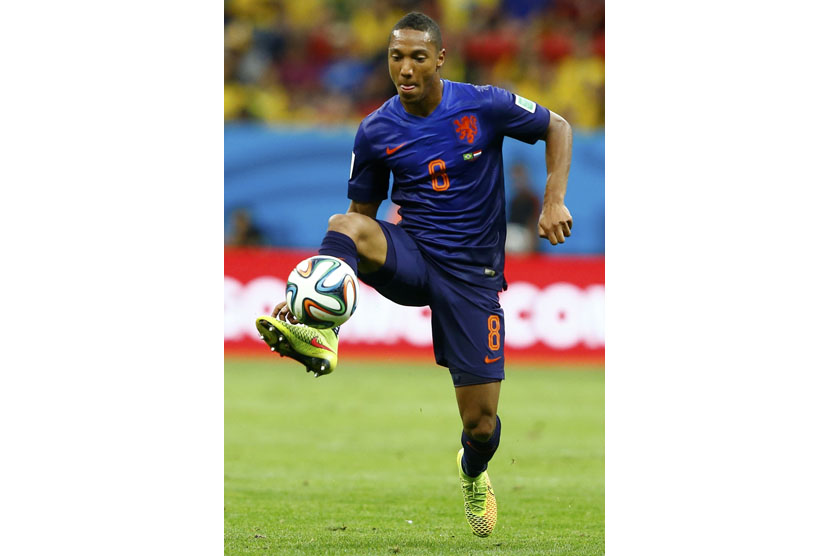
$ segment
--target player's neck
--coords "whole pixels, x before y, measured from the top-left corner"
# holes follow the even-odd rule
[[[401,97],[401,102],[407,113],[417,116],[426,117],[430,115],[439,105],[442,99],[443,93],[443,81],[437,78],[438,83],[426,97],[415,103],[406,103]]]

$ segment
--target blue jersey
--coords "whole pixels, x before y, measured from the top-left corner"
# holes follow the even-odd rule
[[[390,170],[394,177],[390,199],[400,206],[401,227],[412,237],[426,258],[451,275],[463,281],[498,290],[507,286],[503,276],[506,224],[502,145],[504,136],[508,136],[531,144],[545,137],[550,115],[549,110],[498,87],[473,85],[443,80],[442,101],[428,117],[419,117],[406,112],[397,94],[362,121],[355,138],[348,192],[348,198],[358,202],[376,202],[387,198]]]

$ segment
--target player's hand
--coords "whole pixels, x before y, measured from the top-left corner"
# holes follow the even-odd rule
[[[291,313],[286,301],[281,301],[283,302],[278,303],[272,312],[271,316],[280,320],[288,322],[292,324],[298,324],[299,322],[293,314]]]
[[[548,239],[552,245],[556,245],[565,241],[565,237],[570,237],[573,224],[573,220],[567,207],[562,203],[556,203],[543,206],[539,221],[538,229],[539,237]]]

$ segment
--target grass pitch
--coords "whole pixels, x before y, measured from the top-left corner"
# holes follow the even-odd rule
[[[601,367],[557,368],[551,371],[529,366],[508,366],[498,410],[504,426],[499,450],[488,468],[499,505],[499,521],[493,534],[485,539],[475,538],[465,520],[455,461],[461,429],[449,372],[432,364],[356,361],[345,358],[334,374],[313,380],[300,365],[287,359],[225,359],[225,554],[467,554],[474,553],[599,555],[604,553],[604,373]]]

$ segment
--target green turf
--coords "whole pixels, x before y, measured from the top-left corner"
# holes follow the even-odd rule
[[[488,467],[499,506],[499,522],[493,534],[484,540],[473,536],[465,520],[455,462],[461,428],[448,371],[435,365],[344,361],[334,374],[313,380],[297,363],[276,358],[269,360],[226,359],[225,366],[225,554],[467,554],[474,553],[599,555],[604,553],[604,374],[601,368],[543,370],[531,367],[508,367],[498,410],[504,424],[500,448]]]

